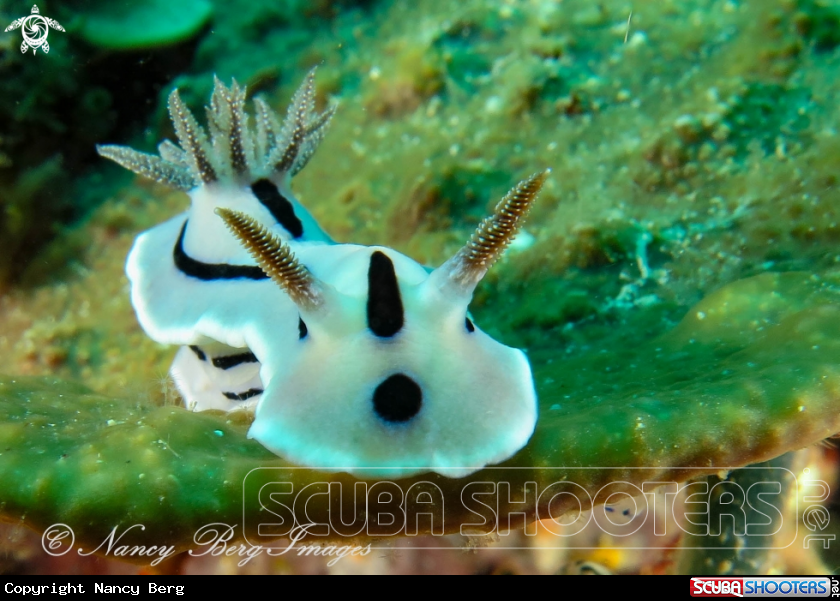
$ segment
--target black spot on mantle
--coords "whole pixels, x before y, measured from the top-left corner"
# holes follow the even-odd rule
[[[376,389],[373,396],[373,403],[376,414],[386,422],[395,423],[403,423],[408,421],[420,411],[422,404],[422,392],[420,386],[411,378],[403,374],[395,374],[383,381]]]

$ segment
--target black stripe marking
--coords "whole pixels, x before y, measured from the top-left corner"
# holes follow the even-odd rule
[[[369,329],[378,337],[390,337],[396,334],[402,327],[404,323],[404,315],[402,302],[393,263],[388,256],[378,250],[371,255],[368,278],[367,321]]]
[[[250,186],[253,193],[257,198],[269,211],[278,223],[291,234],[292,238],[299,238],[303,236],[303,225],[299,218],[295,215],[292,203],[281,194],[275,184],[267,179],[261,179]]]
[[[299,318],[299,325],[298,323],[299,331],[299,339],[302,339],[306,337],[308,333],[308,329],[306,325],[303,321],[302,318]]]
[[[230,400],[239,401],[243,401],[258,395],[264,391],[261,389],[252,388],[242,393],[223,392],[223,395]]]
[[[219,369],[225,370],[230,369],[244,363],[253,363],[258,361],[254,354],[250,352],[240,353],[240,354],[216,357],[212,359],[212,365]]]
[[[185,221],[173,251],[173,257],[175,265],[185,275],[206,281],[235,279],[244,278],[254,280],[268,279],[266,275],[259,266],[253,266],[205,263],[189,257],[184,250],[183,243],[188,221]]]
[[[195,354],[200,361],[206,361],[206,355],[198,346],[194,345],[190,345],[189,347]]]

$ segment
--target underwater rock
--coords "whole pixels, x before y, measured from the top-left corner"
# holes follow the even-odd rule
[[[88,2],[83,14],[80,27],[80,33],[87,42],[99,47],[112,50],[133,50],[165,46],[184,41],[197,34],[210,18],[213,12],[213,5],[206,0],[192,0],[177,2],[170,2],[158,0],[145,0],[141,2],[124,3],[102,2]]]
[[[795,528],[788,521],[796,523],[797,513],[786,508],[796,508],[795,496],[798,486],[809,487],[798,483],[794,472],[797,453],[789,453],[768,462],[722,475],[712,475],[705,478],[717,501],[711,504],[716,513],[710,517],[710,523],[720,529],[716,536],[711,536],[700,526],[688,524],[691,534],[683,540],[688,549],[682,555],[678,573],[687,574],[729,576],[738,575],[784,573],[790,571],[773,564],[779,561],[774,550],[784,546],[786,541],[781,533],[785,528]],[[769,491],[772,487],[774,494],[772,504],[761,508],[768,511],[771,516],[747,504],[744,524],[750,524],[750,532],[741,531],[739,520],[726,517],[726,507],[732,507],[719,501],[723,495],[734,495],[744,490],[758,490]],[[778,535],[778,540],[773,540],[773,535]]]
[[[215,73],[243,78],[274,106],[301,69],[321,61],[327,96],[340,99],[342,119],[296,190],[336,239],[388,244],[429,265],[453,251],[512,175],[550,165],[556,170],[528,227],[534,246],[504,259],[476,296],[475,317],[504,343],[530,348],[543,410],[535,440],[508,465],[616,466],[590,472],[587,491],[616,476],[653,462],[666,475],[680,465],[744,465],[811,442],[837,426],[836,280],[786,274],[735,281],[764,271],[837,271],[840,233],[836,183],[840,141],[836,131],[836,9],[815,1],[650,3],[630,17],[625,1],[542,3],[503,4],[442,0],[436,3],[368,2],[362,10],[340,11],[332,22],[287,9],[290,3],[216,3],[215,33],[199,40],[195,56],[166,47],[162,55],[195,63],[168,70],[196,107]],[[189,546],[195,525],[214,519],[241,521],[241,477],[252,467],[281,463],[244,438],[248,424],[227,424],[222,416],[189,416],[181,409],[91,395],[62,383],[22,381],[1,394],[0,451],[3,515],[39,528],[61,519],[71,520],[82,542],[98,541],[115,524],[143,520],[150,540]],[[143,184],[117,193],[91,194],[107,202],[88,223],[60,236],[27,272],[27,281],[60,280],[0,298],[0,356],[8,373],[54,374],[83,381],[102,394],[160,398],[175,395],[164,375],[172,355],[145,337],[134,322],[121,268],[135,233],[184,210],[180,199]],[[72,156],[108,135],[102,128],[115,111],[97,110],[61,135],[49,105],[69,115],[67,95],[50,92],[54,85],[90,90],[78,71],[67,68],[57,44],[48,60],[28,63],[34,77],[11,76],[20,61],[16,39],[0,56],[7,83],[52,101],[47,105],[16,101],[24,92],[10,92],[2,149],[16,168],[24,164],[23,144],[28,138]],[[84,447],[102,455],[87,473],[74,468]],[[296,487],[323,478],[315,472],[286,470]],[[27,493],[26,471],[40,475],[40,494]],[[392,91],[382,85],[406,68],[405,82]],[[155,94],[131,86],[129,96],[149,103]],[[653,341],[703,298],[672,333]],[[317,496],[309,508],[314,518],[324,516]],[[432,87],[417,89],[429,65]],[[445,502],[456,501],[455,481],[446,489]],[[382,93],[388,110],[371,111]],[[66,430],[60,445],[42,442]],[[474,478],[507,477],[489,469]],[[450,512],[447,529],[465,518]],[[513,482],[522,483],[533,470],[523,469]],[[75,179],[79,171],[66,161],[63,168]],[[36,425],[23,430],[28,408]],[[546,482],[567,472],[542,472]],[[25,138],[7,128],[27,126]],[[150,127],[138,113],[136,128]],[[81,434],[68,429],[76,418]]]
[[[532,357],[541,409],[536,433],[528,445],[501,468],[489,468],[460,481],[431,474],[384,484],[406,493],[412,485],[439,487],[446,507],[442,529],[450,533],[476,517],[460,503],[462,489],[470,482],[510,481],[512,496],[520,494],[525,482],[536,481],[539,486],[571,479],[592,495],[609,482],[678,481],[770,459],[829,437],[840,429],[840,306],[836,300],[838,277],[822,279],[807,273],[763,274],[725,286],[696,305],[670,333],[635,347],[593,351],[565,359],[561,353],[541,352]],[[47,378],[5,378],[0,385],[0,503],[3,519],[42,529],[59,521],[73,527],[78,545],[100,544],[115,526],[145,525],[126,534],[124,543],[174,545],[179,551],[192,547],[195,531],[210,522],[246,523],[235,535],[253,538],[262,507],[257,500],[262,487],[281,480],[299,489],[309,484],[342,482],[342,501],[351,500],[353,478],[345,474],[324,474],[291,466],[244,436],[249,425],[240,417],[210,412],[198,414],[176,407],[130,402],[94,394],[81,386]],[[293,516],[300,522],[327,522],[331,500],[330,494],[314,494]],[[377,523],[368,512],[359,511],[347,518],[347,531],[387,535],[392,526]],[[503,505],[495,519],[521,523],[526,517]],[[547,508],[543,500],[527,504],[528,521]],[[572,508],[562,504],[552,506],[552,515]],[[431,510],[442,513],[443,504],[434,504]]]

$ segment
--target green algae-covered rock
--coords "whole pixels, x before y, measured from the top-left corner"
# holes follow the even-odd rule
[[[431,474],[395,483],[366,483],[405,497],[405,511],[415,511],[418,505],[439,518],[433,530],[452,532],[469,523],[479,530],[493,530],[497,521],[513,526],[543,513],[549,502],[544,496],[530,498],[524,513],[507,522],[507,513],[524,511],[502,502],[483,525],[475,526],[476,513],[464,507],[462,492],[469,483],[510,482],[511,498],[520,494],[527,481],[541,486],[570,480],[597,500],[597,491],[610,482],[623,481],[624,491],[644,481],[679,481],[769,459],[820,440],[840,430],[840,307],[837,281],[800,273],[762,275],[730,284],[704,299],[668,334],[630,348],[597,349],[571,357],[560,351],[532,356],[541,412],[538,428],[528,446],[500,468],[487,468],[462,481]],[[284,511],[300,523],[325,523],[336,516],[336,501],[351,502],[354,478],[291,467],[246,437],[248,420],[214,413],[193,414],[174,406],[159,407],[102,397],[76,385],[48,379],[6,378],[0,386],[0,506],[4,518],[42,529],[60,521],[74,528],[77,544],[91,548],[101,543],[112,529],[144,524],[125,535],[122,543],[170,545],[181,550],[194,546],[194,533],[211,522],[237,525],[236,535],[261,544],[289,530],[278,525]],[[357,506],[355,511],[342,511],[344,534],[376,536],[394,531],[373,509]],[[280,504],[277,495],[312,484],[307,503]],[[573,506],[555,498],[551,506],[554,517]],[[420,520],[421,533],[435,522]],[[273,524],[259,530],[257,520]],[[328,484],[344,484],[340,492]]]
[[[168,2],[164,0],[145,0],[138,2],[101,2],[91,1],[86,3],[81,22],[80,31],[85,40],[94,45],[103,48],[117,50],[131,50],[166,46],[187,40],[197,33],[207,23],[213,12],[212,5],[206,0],[187,0],[176,2]]]

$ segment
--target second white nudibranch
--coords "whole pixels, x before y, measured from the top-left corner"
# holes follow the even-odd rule
[[[293,463],[329,471],[343,471],[364,477],[402,477],[430,470],[456,478],[511,457],[529,441],[537,420],[537,403],[530,367],[524,354],[490,338],[473,323],[467,312],[476,285],[512,240],[546,178],[547,171],[526,179],[505,196],[460,251],[433,272],[393,249],[333,243],[290,192],[290,178],[304,166],[322,138],[333,111],[314,112],[314,69],[296,94],[283,125],[263,101],[256,99],[256,128],[244,108],[246,92],[234,82],[229,89],[216,79],[208,115],[209,137],[173,90],[168,103],[180,146],[167,141],[159,146],[160,157],[117,146],[99,146],[99,153],[135,172],[186,192],[192,200],[188,211],[138,236],[127,261],[132,301],[142,328],[158,342],[182,345],[170,371],[189,409],[255,410],[249,436]]]

